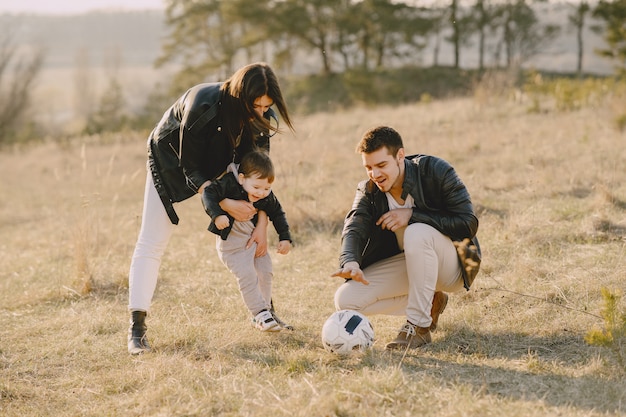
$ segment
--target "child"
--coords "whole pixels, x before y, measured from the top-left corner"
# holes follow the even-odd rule
[[[256,246],[246,247],[258,219],[258,213],[248,222],[236,221],[218,205],[223,199],[246,200],[252,203],[259,211],[264,211],[272,222],[279,236],[277,251],[280,254],[287,254],[291,247],[291,238],[286,216],[278,200],[270,189],[274,179],[274,168],[267,152],[257,150],[248,153],[242,158],[238,173],[231,171],[205,188],[202,195],[202,202],[206,212],[213,219],[208,229],[217,235],[216,246],[220,260],[236,277],[243,300],[253,317],[252,323],[258,330],[273,332],[293,328],[283,322],[275,315],[271,299],[272,264],[269,254],[255,258]]]

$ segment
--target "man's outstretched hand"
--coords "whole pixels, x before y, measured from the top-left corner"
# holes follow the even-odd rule
[[[369,285],[369,282],[365,279],[364,274],[357,262],[347,262],[344,266],[333,273],[330,277],[338,277],[347,279],[351,279],[355,281],[360,282],[365,285]]]

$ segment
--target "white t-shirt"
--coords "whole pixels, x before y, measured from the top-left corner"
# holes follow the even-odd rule
[[[413,197],[409,194],[405,200],[404,204],[400,205],[393,197],[390,193],[386,192],[386,196],[388,201],[389,209],[391,210],[405,208],[414,208],[414,201]],[[406,226],[395,231],[396,236],[400,249],[404,251],[404,234]]]
[[[403,205],[400,205],[393,197],[390,193],[386,192],[386,196],[388,201],[389,209],[391,210],[403,208],[413,208],[414,206],[414,201],[413,197],[409,194],[407,196]]]

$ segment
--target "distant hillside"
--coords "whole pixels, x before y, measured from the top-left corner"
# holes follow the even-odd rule
[[[162,39],[167,32],[162,11],[130,11],[128,12],[96,12],[71,16],[23,15],[13,16],[0,14],[0,22],[5,28],[7,24],[17,25],[19,43],[25,45],[42,45],[47,49],[46,68],[74,67],[78,51],[82,48],[89,48],[91,65],[100,66],[104,64],[106,54],[117,48],[119,50],[122,66],[151,66],[160,53]]]

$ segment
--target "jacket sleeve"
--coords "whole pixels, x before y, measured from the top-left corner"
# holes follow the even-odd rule
[[[371,230],[374,224],[373,216],[374,207],[366,193],[366,187],[367,181],[363,181],[358,185],[351,209],[346,215],[342,232],[341,249],[339,260],[340,268],[348,262],[354,261],[361,265],[364,251],[371,234]]]
[[[410,223],[418,222],[428,224],[432,226],[453,240],[458,241],[467,238],[471,239],[475,236],[478,228],[478,220],[475,215],[470,196],[464,184],[458,176],[452,166],[442,159],[437,159],[432,166],[428,168],[422,179],[423,192],[427,207],[423,208],[418,205],[414,208]]]
[[[292,240],[289,227],[285,213],[279,201],[272,191],[268,196],[262,200],[262,204],[258,205],[257,209],[265,211],[272,223],[277,233],[280,241],[287,240],[291,242]]]
[[[185,155],[181,160],[183,170],[186,180],[187,186],[197,193],[201,185],[210,179],[200,168],[200,158],[201,152],[193,149],[194,148],[193,144],[195,139],[192,134],[182,139],[185,141]]]
[[[187,185],[196,192],[203,183],[210,179],[201,168],[203,163],[206,163],[206,153],[207,129],[192,129],[192,121],[196,115],[191,113],[192,104],[187,103],[186,110],[181,122],[179,135],[180,145],[180,163],[187,181]]]
[[[213,219],[221,215],[229,215],[220,207],[219,202],[226,198],[227,186],[227,175],[213,182],[205,188],[202,194],[202,202],[205,212]]]
[[[203,183],[212,179],[208,174],[207,163],[207,156],[210,142],[215,140],[215,132],[211,132],[210,121],[216,118],[219,105],[219,83],[200,84],[191,88],[177,103],[177,111],[180,122],[179,133],[179,162],[186,179],[187,186],[196,192]]]

